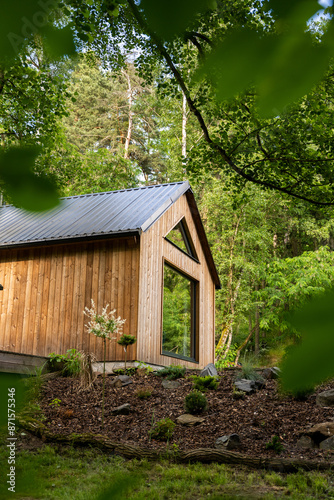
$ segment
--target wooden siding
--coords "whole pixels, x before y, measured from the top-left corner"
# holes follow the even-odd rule
[[[84,325],[87,321],[82,312],[85,306],[89,307],[92,298],[100,311],[108,302],[111,309],[117,308],[116,314],[126,319],[123,330],[127,334],[137,335],[139,258],[139,243],[134,243],[133,239],[124,239],[61,245],[56,245],[23,249],[9,249],[0,251],[0,282],[4,288],[0,293],[0,350],[32,355],[45,356],[52,352],[63,354],[69,349],[74,348],[94,353],[98,360],[102,360],[102,341],[87,333]],[[115,342],[107,342],[108,349],[107,360],[124,360],[124,349]],[[137,360],[136,344],[128,349],[128,360]]]
[[[141,235],[140,274],[137,356],[139,360],[159,365],[181,364],[193,368],[201,368],[210,362],[214,362],[215,300],[215,286],[212,279],[186,197],[184,194],[172,206],[149,230]],[[198,363],[190,362],[161,354],[163,266],[164,261],[168,262],[199,282],[198,340],[199,344],[198,350]],[[198,257],[199,263],[192,259],[169,242],[164,238],[180,220],[185,217]]]

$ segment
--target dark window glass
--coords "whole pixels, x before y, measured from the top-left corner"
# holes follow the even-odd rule
[[[163,309],[163,326],[162,353],[184,358],[195,359],[195,335],[196,327],[195,322],[196,286],[196,282],[190,279],[165,263],[164,270]]]
[[[186,224],[184,218],[167,234],[166,239],[193,258],[197,259],[197,255],[192,241]]]

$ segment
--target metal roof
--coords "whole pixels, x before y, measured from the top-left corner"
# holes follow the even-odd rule
[[[147,229],[183,194],[191,189],[188,181],[182,182],[141,187],[137,188],[76,196],[62,198],[59,205],[54,209],[39,213],[25,211],[13,206],[7,205],[0,207],[0,247],[19,246],[46,242],[92,238],[116,235],[139,234]]]

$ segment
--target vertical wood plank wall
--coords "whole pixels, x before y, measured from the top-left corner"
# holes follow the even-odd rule
[[[184,194],[172,206],[149,230],[141,235],[140,274],[137,355],[139,360],[160,365],[181,364],[188,367],[201,368],[210,362],[214,362],[215,302],[215,288],[198,236],[186,197]],[[199,357],[197,364],[161,354],[162,321],[163,258],[199,282]],[[166,240],[164,238],[168,233],[180,220],[184,216],[198,256],[199,264],[190,258]]]
[[[14,249],[0,250],[0,282],[4,288],[0,293],[0,350],[43,356],[53,352],[64,354],[67,349],[74,348],[94,353],[98,360],[102,360],[102,341],[87,333],[84,327],[86,320],[82,312],[93,298],[99,310],[109,302],[111,310],[115,308],[118,315],[126,319],[123,330],[127,334],[137,335],[139,260],[139,243],[134,244],[132,240],[104,240],[106,241],[46,246],[27,249]],[[107,360],[124,360],[124,349],[115,342],[107,342],[108,349]],[[136,343],[128,349],[128,360],[137,360]]]

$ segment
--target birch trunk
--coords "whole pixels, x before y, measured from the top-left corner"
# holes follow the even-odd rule
[[[127,134],[125,142],[124,151],[124,158],[127,159],[129,158],[129,148],[131,140],[132,135],[133,123],[132,109],[133,101],[133,94],[130,76],[129,75],[123,68],[121,71],[124,77],[126,78],[128,86],[128,127]]]

